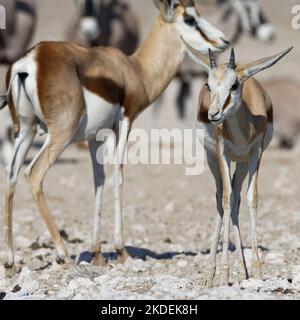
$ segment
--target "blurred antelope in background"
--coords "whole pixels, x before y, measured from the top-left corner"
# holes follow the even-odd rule
[[[114,47],[119,49],[128,55],[133,54],[137,47],[140,39],[138,19],[133,10],[128,0],[76,0],[78,14],[71,22],[67,32],[67,40],[74,43],[88,47],[100,46],[107,46]]]
[[[279,54],[244,65],[237,65],[233,48],[229,63],[217,65],[214,54],[210,51],[210,63],[204,60],[202,55],[188,44],[186,44],[192,57],[208,75],[208,79],[201,91],[199,99],[198,120],[197,118],[198,128],[204,130],[204,147],[206,151],[208,164],[216,183],[217,193],[217,220],[210,255],[206,283],[208,287],[212,287],[216,269],[216,255],[223,221],[223,249],[221,261],[221,285],[227,285],[229,277],[228,251],[230,230],[230,217],[233,225],[241,279],[245,279],[248,275],[245,264],[239,224],[239,210],[241,198],[240,194],[242,189],[243,182],[248,174],[249,177],[247,196],[247,202],[250,213],[252,245],[252,257],[251,270],[255,278],[261,278],[261,266],[258,253],[258,243],[256,229],[256,225],[258,201],[258,191],[257,186],[258,174],[263,153],[271,141],[273,133],[273,109],[270,97],[257,80],[253,76],[259,72],[272,66],[292,50],[291,48]],[[231,172],[231,162],[237,163],[233,178]]]
[[[36,133],[38,124],[48,132],[47,138],[39,153],[30,164],[25,173],[35,201],[53,240],[60,260],[65,260],[68,256],[65,246],[48,207],[43,191],[43,181],[48,171],[68,145],[74,141],[88,141],[93,165],[95,192],[95,210],[92,249],[97,264],[102,263],[100,232],[100,226],[102,207],[102,196],[105,179],[104,168],[97,160],[97,154],[102,142],[95,140],[100,129],[112,129],[116,132],[117,146],[115,158],[115,247],[119,257],[123,259],[126,255],[123,236],[122,199],[122,161],[127,140],[132,124],[138,115],[159,97],[174,77],[184,58],[186,51],[182,38],[190,45],[204,53],[209,49],[216,50],[224,50],[229,45],[223,34],[200,15],[199,7],[195,8],[192,1],[182,1],[177,4],[172,0],[155,0],[154,3],[160,11],[159,17],[155,20],[152,30],[142,45],[133,56],[127,56],[118,49],[107,47],[86,48],[69,43],[51,42],[44,42],[37,45],[11,67],[7,75],[8,91],[2,98],[2,105],[8,104],[15,124],[17,138],[12,159],[7,168],[5,198],[5,217],[6,243],[8,247],[8,258],[6,267],[11,268],[14,264],[12,224],[12,215],[13,201],[18,175],[26,155]]]
[[[249,35],[259,41],[268,42],[274,40],[275,33],[272,25],[268,21],[258,0],[203,0],[199,2],[204,6],[214,7],[211,9],[216,12],[220,12],[221,16],[218,27],[224,31],[229,40],[232,45],[236,44],[244,35]],[[182,120],[187,119],[188,115],[188,100],[192,93],[192,81],[196,78],[200,78],[204,76],[203,72],[195,68],[194,62],[187,58],[186,58],[179,71],[176,77],[179,82],[179,88],[176,100],[176,104],[179,117]]]
[[[6,30],[0,30],[0,94],[5,93],[5,74],[9,65],[14,62],[22,56],[26,50],[32,38],[36,24],[36,7],[35,0],[25,0],[21,1],[15,0],[0,0],[0,5],[5,7],[6,11]],[[2,138],[1,159],[4,164],[8,163],[12,155],[13,148],[12,144],[13,136],[12,138],[11,120],[7,110],[0,113],[1,123],[0,137]]]

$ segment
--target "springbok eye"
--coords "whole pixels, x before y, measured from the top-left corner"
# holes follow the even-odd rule
[[[236,91],[239,87],[239,84],[236,80],[235,85],[234,83],[231,89],[232,91]]]
[[[206,81],[205,86],[208,90],[208,91],[212,91],[211,90],[209,85]]]
[[[187,15],[187,13],[184,17],[184,22],[189,25],[192,26],[196,25],[196,21],[193,16]]]

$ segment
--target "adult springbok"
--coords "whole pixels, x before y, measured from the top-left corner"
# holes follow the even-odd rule
[[[25,173],[35,201],[57,249],[58,258],[63,261],[68,257],[67,251],[52,217],[43,192],[43,181],[49,169],[72,141],[88,141],[93,165],[96,202],[92,248],[96,264],[102,263],[100,235],[100,227],[102,196],[105,178],[103,166],[97,162],[96,154],[101,142],[96,141],[96,134],[100,129],[109,128],[115,130],[118,142],[116,154],[115,177],[115,248],[120,258],[126,257],[126,250],[124,249],[121,193],[122,183],[122,167],[121,163],[129,131],[135,118],[156,99],[166,88],[178,70],[186,52],[182,38],[202,52],[225,49],[228,45],[222,33],[207,22],[191,4],[191,1],[181,1],[178,5],[172,0],[155,0],[155,4],[161,13],[155,22],[152,31],[138,51],[129,58],[118,49],[101,47],[89,49],[68,43],[50,42],[40,43],[12,66],[7,75],[8,92],[1,104],[8,104],[17,130],[17,137],[12,160],[7,169],[7,176],[5,196],[5,217],[6,241],[9,249],[7,268],[14,266],[13,250],[12,219],[13,200],[18,174],[28,150],[36,133],[38,123],[47,130],[48,135],[44,145],[27,169]],[[122,119],[122,126],[118,125]]]
[[[247,202],[250,212],[252,243],[252,258],[251,271],[255,277],[261,277],[261,267],[258,252],[256,221],[258,202],[258,191],[257,187],[258,173],[263,153],[271,141],[273,132],[273,109],[270,97],[257,80],[253,76],[259,72],[271,67],[287,54],[292,48],[273,56],[262,59],[246,65],[236,65],[233,48],[229,64],[222,64],[218,66],[214,54],[210,51],[210,64],[193,48],[188,44],[186,44],[192,57],[209,76],[207,81],[200,93],[198,117],[198,128],[204,130],[204,145],[207,155],[208,164],[216,183],[217,193],[217,222],[210,254],[210,262],[206,282],[207,286],[212,287],[216,269],[216,256],[222,222],[224,223],[221,277],[221,283],[227,286],[229,276],[228,253],[230,222],[230,216],[233,224],[241,279],[246,278],[248,274],[245,265],[239,226],[239,219],[240,195],[244,179],[249,175]],[[231,162],[237,163],[233,179],[231,175]]]

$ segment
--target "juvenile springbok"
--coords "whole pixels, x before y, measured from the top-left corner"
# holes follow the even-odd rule
[[[247,196],[247,202],[250,212],[252,243],[252,258],[251,271],[255,277],[261,277],[261,267],[258,254],[256,227],[256,221],[258,202],[258,192],[257,187],[258,173],[263,153],[271,141],[273,132],[273,109],[271,100],[269,96],[256,79],[251,77],[259,72],[272,66],[287,54],[292,48],[273,56],[262,59],[246,65],[236,65],[234,49],[232,51],[229,64],[222,64],[218,66],[214,54],[210,51],[210,65],[196,50],[187,44],[190,54],[208,75],[208,79],[201,91],[199,100],[198,121],[198,128],[204,130],[204,146],[207,156],[208,164],[216,183],[217,193],[217,220],[209,259],[210,263],[206,281],[206,285],[211,287],[215,276],[216,266],[216,256],[222,222],[224,223],[223,238],[223,249],[221,263],[221,283],[227,286],[229,276],[228,253],[230,222],[230,216],[233,224],[241,280],[248,276],[244,259],[239,224],[240,195],[244,179],[249,175],[249,180]],[[231,162],[237,163],[233,179],[231,175]]]
[[[194,6],[190,7],[191,1],[182,1],[178,4],[171,0],[153,1],[161,12],[150,34],[141,47],[133,56],[128,57],[118,49],[101,47],[89,49],[68,43],[44,42],[39,44],[12,66],[7,76],[8,93],[4,98],[3,105],[8,102],[18,135],[15,145],[13,158],[7,169],[7,176],[5,198],[5,217],[6,239],[9,251],[7,267],[13,266],[12,214],[14,192],[18,174],[28,150],[36,133],[37,123],[48,130],[48,135],[45,144],[26,170],[26,174],[34,199],[45,222],[56,247],[59,259],[64,260],[67,256],[67,251],[51,215],[43,193],[43,181],[49,169],[72,141],[88,141],[93,165],[96,202],[92,248],[95,258],[95,263],[103,262],[101,256],[100,227],[102,196],[105,177],[103,166],[97,162],[96,154],[101,142],[96,141],[96,134],[101,129],[107,128],[115,130],[118,142],[116,154],[115,177],[115,247],[120,258],[127,256],[123,241],[122,198],[122,168],[121,164],[128,135],[134,119],[164,91],[178,70],[186,52],[182,38],[202,52],[207,52],[208,48],[215,50],[225,49],[228,45],[222,32],[216,29],[197,13]],[[122,126],[118,125],[122,119]]]

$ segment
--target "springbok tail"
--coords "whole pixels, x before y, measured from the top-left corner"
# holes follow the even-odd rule
[[[0,96],[0,110],[4,109],[7,105],[8,106],[10,94],[11,94],[12,85],[14,80],[18,75],[18,73],[14,74],[10,81],[8,89],[6,94]]]

